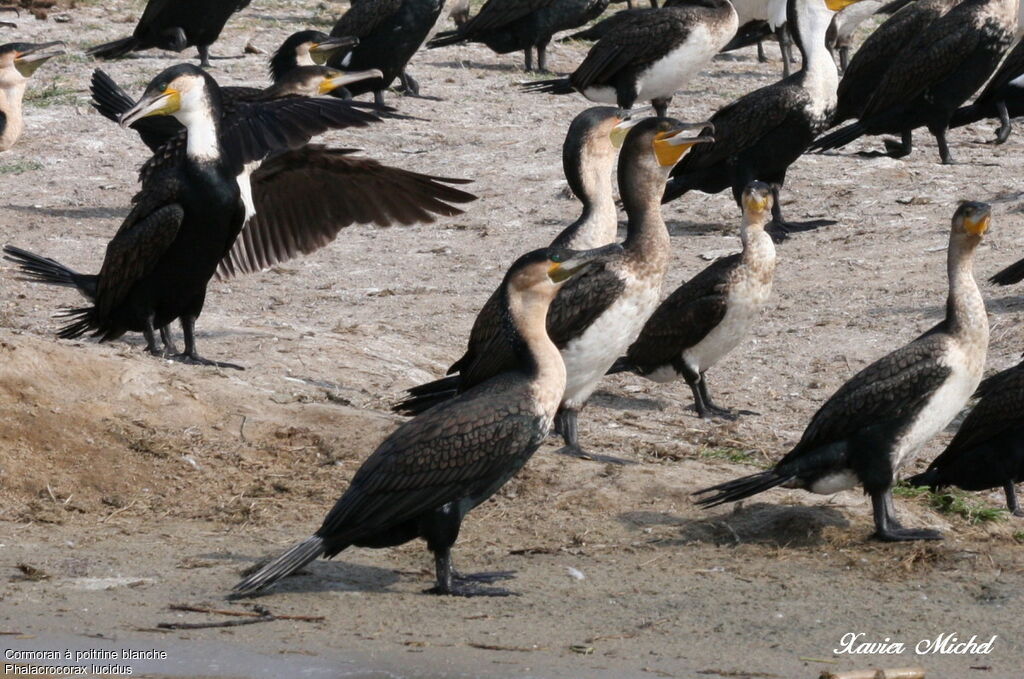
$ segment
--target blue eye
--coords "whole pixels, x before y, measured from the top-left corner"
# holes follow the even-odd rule
[[[550,258],[551,261],[556,263],[560,263],[562,262],[564,258],[559,254],[553,254]]]

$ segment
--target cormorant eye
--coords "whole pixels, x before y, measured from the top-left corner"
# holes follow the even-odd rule
[[[557,263],[561,263],[563,260],[563,256],[559,254],[553,254],[550,258],[551,261]]]

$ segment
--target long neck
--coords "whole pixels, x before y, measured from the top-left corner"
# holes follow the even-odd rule
[[[802,56],[802,67],[805,83],[809,85],[813,83],[813,90],[821,89],[821,95],[827,95],[829,91],[833,100],[839,83],[838,73],[835,63],[825,44],[825,37],[834,14],[819,0],[788,0],[787,11],[788,24],[794,40]]]
[[[973,263],[976,244],[966,242],[955,237],[949,248],[947,264],[949,281],[949,294],[947,302],[947,323],[950,333],[961,340],[981,344],[983,348],[987,347],[989,331],[988,322],[984,301],[973,275]]]
[[[22,101],[26,83],[22,82],[0,89],[0,152],[9,149],[19,138],[23,129],[22,106]]]
[[[579,158],[564,160],[565,173],[571,189],[582,203],[582,211],[580,217],[556,238],[557,245],[574,249],[593,249],[615,241],[617,230],[617,212],[614,200],[612,182],[612,169],[615,158],[614,151],[609,151],[598,156],[587,158],[586,162]]]
[[[747,267],[761,271],[770,277],[774,270],[776,255],[774,244],[771,237],[765,230],[769,217],[766,213],[750,218],[745,216],[743,228],[741,230],[741,240],[743,245],[742,260]]]
[[[670,239],[661,211],[661,199],[667,174],[660,169],[637,164],[628,169],[620,163],[619,179],[620,191],[625,211],[628,219],[626,240],[623,245],[627,253],[635,259],[640,259],[648,266],[663,273],[667,266],[670,250]]]
[[[506,294],[509,312],[507,331],[512,335],[512,343],[522,365],[528,366],[528,375],[541,402],[543,408],[553,415],[564,394],[566,383],[565,367],[560,352],[547,334],[546,325],[547,314],[552,296],[529,291],[518,294]]]

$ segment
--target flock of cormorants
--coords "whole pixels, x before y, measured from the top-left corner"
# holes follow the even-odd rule
[[[896,134],[883,152],[897,158],[911,153],[913,131],[924,126],[936,137],[942,163],[954,163],[945,135],[949,128],[991,117],[1001,121],[997,144],[1010,136],[1010,119],[1024,110],[1024,42],[1009,50],[1022,31],[1019,0],[735,0],[666,0],[665,5],[622,10],[574,36],[597,41],[570,76],[524,83],[527,92],[580,94],[597,103],[571,120],[562,150],[566,180],[581,204],[580,216],[549,244],[516,259],[477,316],[464,353],[441,379],[411,388],[395,410],[412,416],[370,454],[315,534],[252,573],[234,588],[236,596],[256,593],[319,557],[331,557],[350,546],[388,547],[423,537],[436,560],[436,594],[508,594],[454,570],[451,555],[463,518],[516,474],[554,429],[569,455],[622,463],[582,450],[576,419],[605,374],[631,372],[657,382],[685,379],[700,417],[737,417],[711,399],[706,374],[747,336],[770,296],[776,261],[775,240],[808,227],[784,221],[778,196],[790,165],[806,152],[835,149],[865,135]],[[188,363],[241,368],[199,355],[194,332],[211,279],[256,271],[327,245],[350,223],[409,224],[457,214],[477,197],[458,187],[467,180],[418,174],[310,141],[328,130],[377,124],[403,115],[383,101],[393,83],[408,96],[423,96],[406,66],[417,50],[478,41],[500,54],[523,50],[526,70],[547,70],[546,49],[555,34],[581,27],[606,12],[609,0],[487,0],[471,19],[459,6],[454,30],[437,33],[446,6],[439,0],[353,0],[330,34],[305,29],[286,38],[270,60],[271,86],[222,86],[204,69],[183,62],[158,74],[136,100],[99,68],[92,80],[93,105],[104,117],[138,133],[153,155],[141,165],[138,191],[96,274],[82,274],[54,260],[8,244],[3,251],[25,280],[76,289],[86,302],[65,312],[61,338],[91,336],[103,341],[140,331],[150,354]],[[973,257],[992,220],[989,205],[964,201],[952,217],[948,251],[949,292],[945,318],[929,331],[854,375],[815,414],[800,440],[772,469],[695,492],[704,507],[736,501],[779,485],[828,494],[860,485],[871,496],[877,539],[893,541],[939,539],[937,531],[903,528],[895,517],[892,491],[900,471],[977,396],[981,397],[943,454],[909,482],[932,487],[1003,488],[1012,513],[1022,516],[1013,484],[1024,479],[1024,363],[982,381],[990,336],[984,300],[973,276]],[[670,245],[661,205],[694,190],[715,194],[729,188],[742,214],[742,252],[716,261],[663,299]],[[688,124],[665,116],[673,97],[720,52],[775,37],[781,42],[785,76],[722,107],[706,121]],[[203,67],[225,23],[251,0],[150,0],[132,36],[87,51],[104,60],[140,50],[197,48]],[[63,43],[0,45],[0,151],[11,149],[23,130],[21,101],[29,79],[44,62],[63,53]],[[888,15],[850,58],[852,29],[874,14]],[[618,215],[611,178],[616,165],[618,191],[627,220],[625,241],[616,242]],[[1024,259],[993,278],[1002,285],[1024,279]],[[170,325],[182,327],[184,350],[177,350]],[[791,45],[800,53],[791,74]],[[372,92],[373,103],[353,99]]]

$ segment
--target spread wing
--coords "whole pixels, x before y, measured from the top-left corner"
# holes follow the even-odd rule
[[[944,351],[948,336],[940,332],[932,332],[889,354],[861,371],[839,389],[814,416],[796,447],[779,464],[781,465],[804,452],[809,452],[825,445],[843,440],[868,427],[899,419],[917,412],[926,405],[929,398],[946,380],[952,371],[949,367],[940,363],[938,358]]]
[[[578,91],[592,86],[608,84],[624,69],[644,66],[667,53],[676,42],[684,42],[687,38],[696,18],[692,13],[683,13],[676,9],[669,11],[654,9],[637,10],[618,23],[596,43],[592,46],[585,59],[569,78],[572,84]]]
[[[635,365],[666,365],[678,358],[682,351],[699,343],[724,317],[727,310],[725,285],[728,275],[741,262],[741,254],[736,254],[716,261],[678,288],[660,304],[645,325],[640,335],[629,349],[628,356]]]
[[[90,85],[92,97],[92,105],[101,115],[118,124],[122,115],[134,106],[135,102],[107,73],[98,68],[94,70]],[[142,140],[151,151],[155,151],[184,130],[183,126],[174,118],[169,116],[155,116],[141,119],[132,124],[131,128],[137,131]]]
[[[339,18],[331,32],[332,36],[344,36],[365,37],[374,31],[378,25],[396,13],[401,8],[402,0],[364,0],[359,2],[352,3],[349,10]]]
[[[436,215],[452,216],[463,212],[451,203],[467,203],[477,198],[449,185],[469,183],[465,180],[430,176],[384,165],[372,159],[352,156],[352,150],[308,146],[301,149],[280,154],[263,163],[251,178],[256,214],[246,225],[217,271],[222,278],[260,270],[302,254],[309,254],[333,241],[341,229],[355,223],[388,226],[395,224],[433,223]]]
[[[529,409],[529,399],[514,385],[519,376],[508,376],[457,397],[404,424],[385,440],[356,473],[349,488],[325,519],[317,534],[356,537],[409,520],[424,512],[464,498],[479,497],[516,472],[541,442],[540,418]]]

